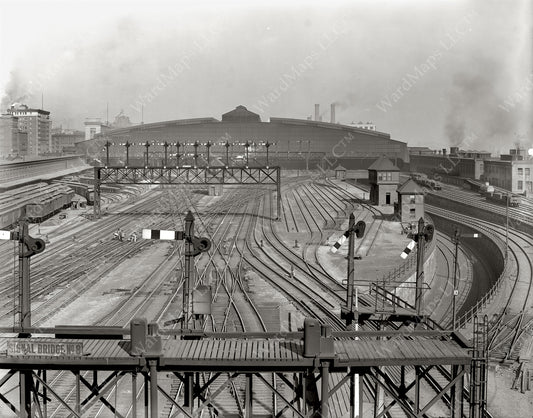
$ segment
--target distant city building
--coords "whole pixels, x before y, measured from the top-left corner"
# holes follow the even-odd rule
[[[53,129],[52,137],[51,141],[52,145],[51,149],[53,153],[58,154],[75,154],[76,150],[75,143],[85,140],[85,134],[83,131],[71,130],[65,130],[60,128]]]
[[[86,118],[84,123],[85,127],[85,140],[93,139],[96,135],[101,134],[106,132],[111,128],[107,124],[102,122],[101,118]]]
[[[491,157],[491,153],[484,151],[467,151],[461,150],[457,147],[451,147],[449,152],[445,149],[436,151],[423,147],[413,147],[409,148],[410,158],[410,171],[415,172],[419,172],[431,175],[440,174],[438,175],[465,177],[479,180],[483,174],[484,170],[484,165],[483,161]]]
[[[528,158],[527,150],[525,149],[521,149],[517,148],[519,149],[511,149],[509,150],[509,154],[502,154],[500,157],[501,160],[512,161],[520,160],[524,160]]]
[[[40,109],[32,109],[23,104],[14,103],[7,111],[8,114],[17,118],[19,130],[27,133],[27,155],[32,156],[42,155],[51,152],[51,125],[50,112]]]
[[[438,152],[427,147],[408,147],[409,154],[412,155],[434,155]]]
[[[526,152],[525,150],[514,149],[508,154],[501,155],[499,160],[493,159],[484,161],[484,171],[483,180],[488,181],[491,185],[505,189],[517,194],[523,194],[530,197],[533,193],[533,179],[532,175],[533,167],[533,160],[523,159]],[[507,157],[515,157],[510,159]]]
[[[505,189],[513,193],[522,194],[529,196],[533,194],[533,180],[531,176],[533,169],[533,160],[528,158],[526,149],[511,149],[508,154],[503,154],[498,158],[492,158],[489,152],[483,151],[461,150],[457,147],[451,147],[448,154],[445,149],[432,153],[410,149],[410,171],[424,173],[450,183],[461,185],[460,179],[467,178],[489,182],[493,186]]]
[[[486,151],[468,150],[460,150],[459,147],[450,147],[450,155],[455,156],[466,158],[484,159],[491,158],[491,153]],[[443,154],[446,155],[446,151],[447,150],[443,149]]]
[[[128,116],[124,115],[124,113],[122,109],[119,114],[115,117],[114,121],[111,125],[112,129],[119,128],[126,128],[132,126],[132,124]]]
[[[0,115],[0,156],[4,158],[10,156],[16,155],[14,148],[18,148],[17,144],[16,146],[18,131],[18,119],[9,115]]]

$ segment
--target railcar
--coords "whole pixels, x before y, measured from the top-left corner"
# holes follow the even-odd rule
[[[431,179],[427,179],[424,183],[425,183],[424,185],[433,189],[434,190],[441,190],[442,188],[441,184],[435,180]]]
[[[486,200],[492,202],[504,205],[508,205],[511,207],[520,207],[520,197],[515,195],[509,195],[505,193],[495,192],[497,193],[486,193]]]
[[[480,185],[479,190],[482,194],[493,194],[495,190],[494,187],[487,182],[483,183],[485,184]]]
[[[433,190],[440,190],[443,188],[442,187],[441,183],[433,179],[428,178],[426,174],[418,173],[411,173],[411,177],[414,181],[420,185],[425,187],[430,188]]]
[[[19,189],[11,190],[0,195],[0,200],[2,203],[0,206],[0,228],[7,229],[19,221],[24,216],[29,217],[30,222],[35,221],[39,222],[51,216],[62,208],[69,206],[71,201],[74,196],[74,192],[68,187],[64,185],[49,185],[42,183],[43,184],[26,186]]]
[[[94,205],[94,198],[93,187],[86,184],[75,182],[56,180],[54,180],[53,183],[58,184],[63,184],[69,187],[77,194],[84,197],[87,201],[87,205]]]

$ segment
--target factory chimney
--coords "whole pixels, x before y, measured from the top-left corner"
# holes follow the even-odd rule
[[[319,104],[315,104],[315,121],[319,121],[319,106],[320,106]]]
[[[331,106],[331,113],[330,111],[331,115],[330,121],[333,125],[335,122],[335,103],[332,103]]]

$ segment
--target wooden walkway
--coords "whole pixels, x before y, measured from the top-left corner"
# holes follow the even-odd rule
[[[303,356],[304,344],[302,340],[264,339],[215,339],[187,340],[169,339],[163,340],[161,355],[141,356],[130,356],[130,340],[93,340],[40,338],[34,337],[29,339],[9,338],[0,338],[0,368],[18,368],[22,365],[31,368],[65,369],[73,367],[85,369],[135,369],[145,364],[146,358],[158,358],[158,370],[236,370],[243,369],[260,371],[300,371],[316,365],[316,358]],[[401,337],[383,340],[335,340],[334,345],[335,356],[323,357],[332,361],[333,367],[364,367],[394,365],[425,365],[438,364],[447,365],[470,364],[471,356],[468,350],[449,340]]]

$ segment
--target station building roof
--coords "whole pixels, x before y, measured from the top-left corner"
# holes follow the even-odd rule
[[[408,179],[408,180],[398,187],[397,192],[401,194],[407,194],[411,195],[420,194],[424,194],[424,192],[417,184],[413,179]]]
[[[384,156],[380,156],[368,169],[369,170],[382,171],[400,171],[400,169],[389,159]]]
[[[245,107],[240,105],[233,110],[226,113],[222,115],[222,122],[236,122],[240,123],[253,122],[261,122],[260,116],[257,114],[250,111]]]

